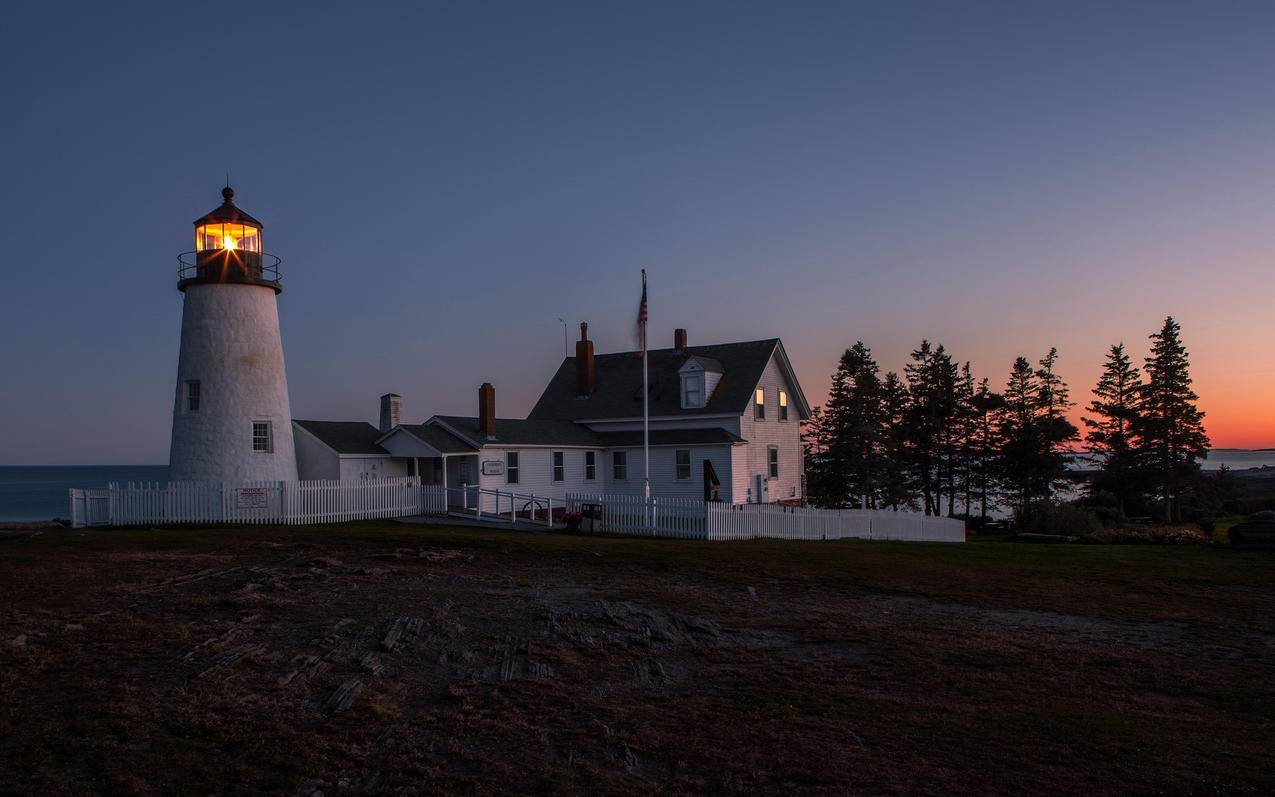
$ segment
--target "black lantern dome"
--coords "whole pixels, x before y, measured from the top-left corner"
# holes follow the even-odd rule
[[[223,204],[195,221],[195,251],[179,255],[179,289],[184,291],[188,285],[198,283],[239,283],[264,285],[281,291],[278,269],[280,259],[262,251],[262,223],[236,206],[233,201],[234,191],[228,184],[222,191]]]

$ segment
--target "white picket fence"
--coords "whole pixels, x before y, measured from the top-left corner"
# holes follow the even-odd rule
[[[760,538],[806,540],[856,539],[965,542],[964,521],[910,512],[847,510],[829,510],[768,504],[741,504],[707,503],[692,499],[650,498],[627,495],[567,494],[567,511],[579,512],[587,505],[599,507],[598,530],[614,533],[707,540],[736,540]],[[583,526],[588,529],[589,520],[583,520]]]
[[[308,481],[183,482],[111,484],[106,489],[70,489],[71,520],[75,527],[239,523],[256,524],[305,524],[447,513],[447,498],[442,486],[421,485],[417,476],[350,482],[318,480]]]

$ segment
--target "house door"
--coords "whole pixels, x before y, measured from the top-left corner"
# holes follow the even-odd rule
[[[766,475],[762,474],[755,474],[754,478],[753,499],[755,503],[769,503],[768,488],[768,479]]]

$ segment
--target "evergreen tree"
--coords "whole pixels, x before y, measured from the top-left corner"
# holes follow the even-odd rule
[[[1004,395],[1004,403],[999,414],[996,432],[999,442],[997,469],[1001,483],[1017,515],[1022,518],[1028,514],[1033,497],[1040,491],[1035,477],[1042,444],[1039,427],[1036,422],[1040,399],[1040,392],[1035,373],[1026,357],[1019,356],[1014,362]]]
[[[1132,445],[1134,422],[1137,416],[1137,406],[1141,379],[1139,369],[1131,363],[1131,359],[1121,343],[1111,346],[1107,355],[1103,371],[1093,391],[1094,399],[1086,410],[1092,415],[1084,417],[1084,423],[1088,430],[1085,440],[1091,450],[1102,456],[1101,474],[1093,481],[1092,491],[1106,490],[1115,495],[1118,509],[1124,513],[1127,502],[1136,490],[1137,467]]]
[[[995,470],[997,453],[1001,445],[997,427],[994,421],[1005,406],[1005,398],[1000,394],[990,391],[988,378],[980,381],[978,389],[970,401],[972,412],[972,437],[970,443],[970,464],[967,478],[974,495],[980,500],[980,517],[987,517]]]
[[[997,431],[1000,437],[998,465],[1002,482],[1019,518],[1026,518],[1037,503],[1049,501],[1066,474],[1067,445],[1079,438],[1079,431],[1065,416],[1071,405],[1067,386],[1055,370],[1057,351],[1052,349],[1040,362],[1040,370],[1033,370],[1027,358],[1016,358],[1005,392],[1005,404],[1001,411]]]
[[[963,513],[968,519],[970,512],[973,492],[972,473],[975,455],[974,446],[977,432],[978,412],[974,404],[976,393],[976,383],[972,372],[971,363],[967,361],[962,367],[955,394],[956,408],[952,423],[954,446],[954,467],[950,470],[949,515],[955,515],[954,503],[959,492],[963,499]]]
[[[907,388],[896,372],[887,372],[882,388],[882,404],[885,429],[882,451],[882,467],[879,485],[879,505],[896,510],[913,508],[915,495],[911,487],[908,464],[908,435],[907,424],[910,411],[910,399]]]
[[[821,505],[831,507],[860,506],[863,502],[875,507],[884,429],[882,390],[878,367],[866,345],[860,341],[842,354],[838,369],[834,374],[828,401],[821,414],[815,435],[818,442],[816,477],[811,493]]]
[[[1180,339],[1180,325],[1169,316],[1158,333],[1151,334],[1152,348],[1144,363],[1145,382],[1138,391],[1137,414],[1132,423],[1134,450],[1139,466],[1158,487],[1164,502],[1165,522],[1173,522],[1178,516],[1178,503],[1185,485],[1199,474],[1199,460],[1206,456],[1209,443],[1203,424],[1204,413],[1195,406],[1198,397],[1191,387],[1188,352]]]
[[[1047,355],[1039,361],[1040,368],[1036,374],[1040,391],[1040,421],[1044,446],[1043,457],[1044,472],[1040,475],[1046,479],[1046,498],[1050,498],[1067,470],[1067,457],[1071,452],[1071,444],[1080,439],[1079,429],[1067,418],[1067,413],[1074,405],[1069,396],[1069,389],[1065,382],[1055,371],[1058,355],[1056,347],[1051,347]]]
[[[835,506],[839,482],[833,473],[827,457],[828,437],[823,409],[817,406],[812,409],[811,417],[802,423],[801,437],[803,443],[807,500],[817,506]]]
[[[919,348],[911,353],[911,362],[905,366],[910,404],[906,422],[910,469],[923,498],[925,514],[941,515],[942,495],[946,481],[945,474],[952,458],[951,453],[950,421],[955,412],[957,367],[941,345],[934,349],[928,340],[923,340]]]

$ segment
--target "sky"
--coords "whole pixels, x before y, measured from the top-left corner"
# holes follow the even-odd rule
[[[41,2],[6,5],[0,244],[0,464],[163,464],[167,459],[181,314],[175,255],[193,248],[193,220],[217,205],[228,172],[240,206],[264,222],[265,248],[283,258],[279,312],[295,418],[375,421],[379,394],[401,393],[405,420],[476,412],[476,386],[493,381],[501,417],[524,417],[562,358],[562,324],[587,320],[599,352],[630,349],[641,267],[649,270],[652,345],[670,345],[674,327],[687,327],[691,344],[782,337],[811,404],[822,403],[840,352],[861,338],[886,369],[899,369],[922,337],[937,341],[999,387],[1018,354],[1037,360],[1055,345],[1074,400],[1087,404],[1107,347],[1122,340],[1139,359],[1167,314],[1178,318],[1215,447],[1275,447],[1275,262],[1275,5],[1268,2],[680,3],[113,4],[71,9]]]

